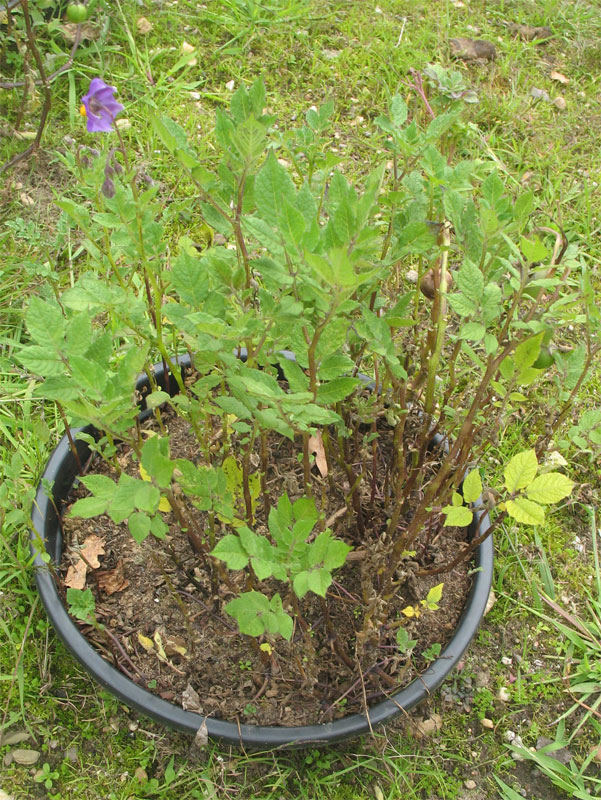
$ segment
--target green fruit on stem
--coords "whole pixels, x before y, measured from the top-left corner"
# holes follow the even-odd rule
[[[88,17],[88,9],[86,5],[82,3],[75,3],[69,5],[67,8],[66,15],[69,21],[73,23],[80,24],[86,21]]]
[[[532,366],[536,369],[546,369],[554,363],[554,358],[548,347],[542,347],[538,356],[536,360]]]

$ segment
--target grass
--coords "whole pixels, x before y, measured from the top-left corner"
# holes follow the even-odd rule
[[[177,173],[147,124],[149,109],[157,108],[176,118],[210,159],[214,109],[228,103],[233,85],[264,75],[271,109],[283,128],[329,98],[335,103],[332,149],[358,177],[366,173],[379,155],[372,122],[398,90],[418,109],[409,72],[435,62],[450,66],[448,38],[461,36],[489,38],[498,49],[495,63],[454,66],[479,95],[479,103],[465,108],[466,135],[455,156],[495,162],[513,187],[528,185],[536,192],[540,225],[559,221],[597,271],[601,256],[600,131],[601,18],[595,4],[576,0],[446,0],[425,4],[419,0],[381,0],[377,4],[344,0],[216,0],[202,4],[188,0],[139,5],[122,0],[99,12],[97,36],[81,45],[72,67],[53,83],[53,107],[41,154],[6,174],[0,192],[0,493],[0,724],[31,735],[24,745],[42,753],[34,768],[13,763],[3,768],[0,787],[17,798],[262,798],[462,800],[522,797],[522,788],[531,800],[570,796],[511,758],[503,734],[512,729],[531,747],[540,735],[554,740],[556,719],[571,706],[558,679],[565,654],[563,635],[532,593],[532,582],[552,575],[557,594],[581,613],[586,606],[582,587],[593,572],[587,516],[577,507],[567,508],[534,537],[512,527],[497,537],[496,601],[462,667],[417,716],[442,715],[442,728],[427,738],[417,738],[405,719],[370,738],[333,748],[292,753],[242,754],[210,746],[199,752],[184,738],[139,718],[85,677],[49,628],[32,586],[27,543],[27,510],[35,483],[62,427],[55,411],[33,398],[33,385],[16,365],[15,352],[24,335],[22,311],[29,295],[70,283],[80,264],[78,250],[52,204],[54,194],[73,191],[56,153],[73,144],[95,145],[81,124],[77,107],[91,77],[98,74],[117,87],[131,125],[124,137],[138,164],[153,177],[171,186]],[[526,438],[545,416],[544,390],[540,398],[540,419],[520,419],[491,456],[500,464],[520,448],[519,429]],[[6,111],[0,143],[0,164],[25,145],[7,134],[20,105],[17,92],[3,92]],[[512,37],[507,26],[512,22],[550,26],[555,36],[544,46]],[[592,725],[584,725],[585,734],[571,742],[575,775],[600,737]],[[38,27],[42,50],[62,58],[69,49],[55,23]],[[575,466],[585,494],[599,488],[599,471],[592,461],[582,460]],[[599,375],[582,391],[581,406],[593,406],[599,390]],[[566,110],[531,95],[533,87],[566,99]],[[19,58],[8,48],[1,72],[18,76]],[[34,106],[26,112],[20,129],[35,131],[37,112]],[[182,42],[192,43],[197,64],[183,62]],[[136,21],[143,15],[153,24],[149,34],[139,34]],[[584,556],[572,547],[576,532],[587,546]],[[498,700],[499,688],[509,687],[510,701]],[[568,84],[551,79],[552,70],[567,76]],[[482,718],[493,720],[493,730],[483,727]]]

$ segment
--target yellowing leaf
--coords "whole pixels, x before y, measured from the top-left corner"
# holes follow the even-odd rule
[[[547,504],[557,503],[569,495],[574,487],[574,483],[566,476],[561,473],[555,472],[541,474],[528,486],[527,491],[528,498],[538,503]]]
[[[463,482],[463,497],[466,503],[473,503],[479,498],[482,493],[482,481],[478,469],[473,469],[465,478]]]
[[[426,602],[429,606],[438,604],[441,600],[444,583],[440,583],[429,590],[428,594],[426,598]]]
[[[167,657],[163,645],[161,636],[159,632],[160,631],[156,631],[153,638],[156,646],[158,658],[162,661],[167,661]]]
[[[535,451],[532,449],[519,453],[510,460],[504,470],[505,486],[510,493],[526,487],[535,479],[538,468],[538,462],[536,456]]]
[[[158,510],[163,512],[167,512],[171,511],[171,507],[169,502],[167,498],[162,496],[158,506]]]
[[[149,482],[151,481],[151,477],[150,476],[141,464],[139,464],[139,469],[140,477],[145,481]]]
[[[519,522],[528,525],[538,525],[544,523],[544,508],[531,500],[523,497],[519,497],[514,500],[508,500],[506,504],[507,513]]]
[[[153,642],[150,638],[145,636],[138,631],[137,637],[140,644],[148,653],[154,650],[154,646]]]
[[[271,646],[268,642],[265,642],[260,645],[260,650],[267,653],[269,655],[271,655],[273,650]]]
[[[465,506],[445,506],[442,510],[446,517],[444,524],[445,527],[453,526],[464,527],[468,526],[472,522],[473,516],[471,509]]]
[[[402,609],[401,608],[401,613],[403,613],[406,617],[410,618],[419,616],[419,609],[415,607],[411,606],[408,606]]]

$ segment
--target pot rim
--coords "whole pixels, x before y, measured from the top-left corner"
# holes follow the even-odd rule
[[[59,563],[62,552],[62,536],[57,513],[76,477],[76,465],[66,434],[54,450],[41,477],[32,509],[32,528],[30,542],[38,590],[47,614],[62,642],[81,665],[103,686],[124,703],[165,726],[193,735],[205,724],[209,738],[232,746],[268,749],[330,744],[371,732],[373,728],[416,706],[437,689],[457,664],[474,636],[484,615],[492,583],[493,569],[493,537],[488,537],[475,551],[475,575],[460,618],[452,637],[437,659],[408,685],[388,699],[381,701],[370,707],[367,714],[353,713],[332,722],[290,727],[244,724],[217,719],[186,710],[149,692],[127,677],[106,660],[90,645],[68,613],[62,602],[49,565],[42,558],[42,553],[47,552],[55,564]],[[483,513],[473,527],[472,536],[490,526],[489,513]],[[85,442],[78,440],[76,444],[81,460],[85,459],[89,450]],[[165,385],[162,364],[154,367],[158,385]],[[95,434],[94,426],[72,429],[72,436],[80,432]],[[48,497],[44,486],[53,485],[52,498]],[[189,357],[178,361],[184,368],[190,364]],[[148,414],[143,400],[141,415]],[[144,388],[144,378],[138,382],[138,389]]]

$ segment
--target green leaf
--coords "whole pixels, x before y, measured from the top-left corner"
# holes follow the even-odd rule
[[[134,511],[135,507],[135,493],[138,486],[141,482],[122,472],[119,478],[118,484],[108,507],[108,513],[115,524],[119,524],[129,517]]]
[[[389,110],[392,123],[398,128],[402,127],[407,120],[408,112],[407,106],[403,98],[399,95],[395,95],[391,100]]]
[[[86,519],[95,517],[106,512],[109,501],[104,497],[94,496],[80,499],[75,502],[71,508],[69,514],[70,517],[80,517]],[[113,488],[114,491],[114,483]]]
[[[417,640],[411,639],[405,628],[401,627],[397,630],[396,639],[397,643],[401,652],[404,653],[408,653],[413,650],[416,644],[417,644]]]
[[[562,473],[554,472],[542,474],[535,478],[527,488],[528,498],[538,503],[547,504],[553,504],[559,502],[566,497],[572,492],[575,483]]]
[[[508,500],[505,505],[509,515],[521,523],[529,525],[538,525],[544,523],[544,508],[531,500],[523,497],[519,497],[514,500]]]
[[[27,328],[34,342],[42,345],[46,344],[50,341],[56,344],[62,342],[65,325],[65,319],[58,304],[47,302],[34,295],[30,299],[26,315]]]
[[[108,501],[112,499],[116,490],[116,484],[109,476],[90,474],[92,475],[83,476],[81,480],[85,487],[97,497],[101,497]]]
[[[522,237],[520,241],[520,248],[526,259],[532,263],[544,261],[549,257],[549,252],[546,247],[537,236],[534,241]]]
[[[220,539],[215,548],[211,551],[211,555],[225,562],[229,569],[236,570],[244,569],[248,564],[249,559],[246,551],[243,546],[239,536],[232,534],[228,534]]]
[[[454,526],[465,527],[472,523],[473,513],[467,506],[459,506],[447,505],[442,510],[446,517],[444,524],[445,527]]]
[[[305,374],[297,362],[290,359],[282,358],[279,365],[289,385],[291,391],[295,393],[308,391],[309,383],[308,377]]]
[[[284,199],[282,208],[279,218],[279,229],[282,234],[285,241],[290,245],[294,246],[299,253],[302,252],[302,245],[305,232],[305,220],[301,212],[291,203]]]
[[[183,249],[172,263],[171,271],[166,274],[182,301],[195,309],[199,309],[209,294],[209,277],[201,259],[190,256],[188,252]]]
[[[481,301],[484,289],[484,277],[479,267],[470,260],[466,258],[456,274],[456,279],[457,285],[463,295],[472,303],[476,305]]]
[[[482,493],[482,483],[480,474],[477,468],[471,471],[464,479],[462,488],[463,492],[463,496],[466,503],[472,503],[479,499]]]
[[[270,150],[265,163],[256,175],[254,187],[255,199],[259,216],[271,225],[277,228],[280,215],[284,208],[285,201],[294,206],[295,187],[286,169],[279,164],[274,152]]]
[[[162,520],[160,516],[156,515],[151,518],[150,529],[151,533],[157,538],[161,540],[165,539],[169,529],[166,523]]]
[[[250,419],[251,415],[249,411],[243,403],[239,399],[229,396],[218,396],[213,401],[224,411],[228,414],[234,415],[240,419]]]
[[[66,594],[67,603],[69,604],[69,614],[87,623],[93,617],[95,610],[95,601],[93,593],[90,588],[83,590],[72,588],[68,588]]]
[[[140,512],[136,512],[128,517],[128,527],[135,541],[139,544],[144,541],[150,532],[151,525],[151,521],[147,514]]]
[[[34,345],[22,348],[19,352],[19,359],[24,366],[33,373],[43,377],[54,377],[63,375],[65,371],[64,364],[56,352],[43,346]]]
[[[448,303],[455,312],[461,316],[467,317],[473,315],[476,311],[476,306],[466,297],[462,294],[458,293],[452,293],[447,296]]]
[[[531,367],[538,358],[544,332],[542,332],[519,344],[516,348],[514,355],[514,361],[518,370],[522,372],[529,367]]]
[[[165,391],[158,390],[151,393],[145,397],[146,403],[146,407],[150,409],[154,409],[162,405],[170,400],[171,396]]]
[[[160,493],[158,489],[149,482],[143,481],[137,485],[134,497],[134,501],[135,505],[140,511],[144,511],[152,514],[156,512],[160,501]]]
[[[165,488],[169,486],[174,467],[174,462],[169,459],[169,439],[156,435],[147,439],[142,448],[141,455],[141,461],[142,465],[146,471],[156,482],[160,487]]]
[[[504,472],[504,480],[506,489],[510,492],[514,492],[520,489],[527,487],[534,479],[538,470],[538,461],[534,450],[532,449],[516,454],[506,466]]]
[[[320,363],[318,367],[318,376],[321,381],[329,381],[350,372],[354,366],[354,362],[347,355],[334,353],[325,357]]]
[[[486,332],[486,328],[483,324],[475,322],[469,322],[461,326],[459,333],[460,338],[478,342],[483,338]]]
[[[317,401],[326,405],[331,405],[344,399],[349,396],[362,381],[358,378],[346,377],[338,377],[318,387],[317,394]]]

